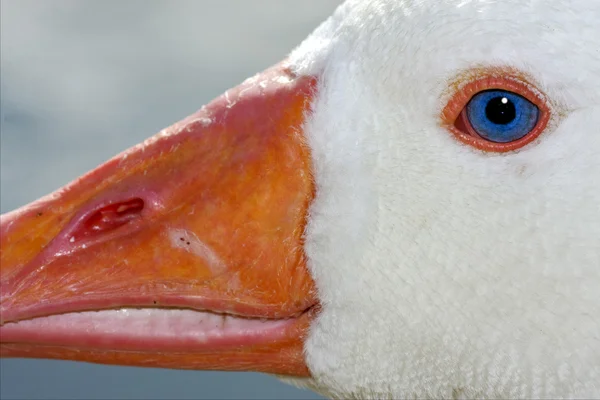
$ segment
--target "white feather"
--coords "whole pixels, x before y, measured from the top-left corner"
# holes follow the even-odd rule
[[[553,1],[519,0],[375,0],[347,2],[291,55],[290,61],[298,73],[320,77],[319,86],[305,129],[312,152],[317,191],[308,222],[306,248],[311,269],[317,283],[323,311],[312,329],[304,350],[314,378],[297,382],[333,397],[445,397],[537,398],[548,397],[600,397],[600,48],[600,2],[592,0]],[[501,154],[485,153],[458,142],[440,123],[440,113],[450,97],[449,82],[475,66],[510,66],[530,76],[552,105],[553,122],[539,140],[518,151]]]

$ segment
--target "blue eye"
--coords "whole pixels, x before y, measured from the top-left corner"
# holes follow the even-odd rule
[[[481,137],[492,142],[503,143],[513,142],[524,137],[534,129],[539,119],[540,111],[538,107],[524,97],[508,91],[495,89],[483,91],[472,97],[466,107],[466,117],[474,132]]]

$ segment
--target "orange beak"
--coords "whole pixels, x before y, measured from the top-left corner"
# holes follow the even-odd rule
[[[309,152],[301,131],[316,80],[296,76],[280,64],[232,89],[196,113],[125,152],[54,193],[1,217],[0,322],[1,356],[10,357],[58,358],[115,364],[194,369],[247,370],[301,376],[309,375],[303,356],[303,340],[318,305],[303,251],[303,231],[314,191]]]

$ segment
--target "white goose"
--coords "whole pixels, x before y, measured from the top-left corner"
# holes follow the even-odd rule
[[[2,355],[75,359],[108,363],[204,369],[254,370],[285,375],[287,380],[332,397],[494,397],[600,397],[600,157],[600,26],[600,3],[586,0],[536,2],[467,0],[427,1],[376,0],[346,2],[280,65],[245,82],[194,114],[52,195],[2,217],[1,322]]]

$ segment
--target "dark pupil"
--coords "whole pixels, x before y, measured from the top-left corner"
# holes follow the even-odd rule
[[[511,122],[515,119],[516,115],[515,107],[512,101],[505,97],[502,96],[491,99],[486,106],[485,110],[486,116],[491,122],[496,124],[503,125],[507,124]]]

